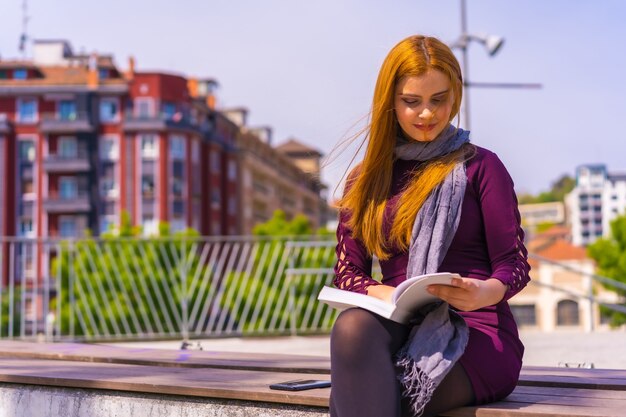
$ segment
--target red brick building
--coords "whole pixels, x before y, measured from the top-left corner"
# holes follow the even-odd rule
[[[88,228],[95,236],[118,224],[122,211],[127,211],[134,225],[141,225],[145,234],[156,233],[158,222],[167,221],[174,231],[192,227],[204,235],[238,234],[237,159],[234,142],[239,128],[213,109],[211,90],[215,83],[211,80],[190,80],[178,75],[136,71],[132,59],[125,74],[117,68],[110,56],[76,55],[65,41],[37,41],[32,61],[0,61],[0,235],[32,237],[81,237]]]

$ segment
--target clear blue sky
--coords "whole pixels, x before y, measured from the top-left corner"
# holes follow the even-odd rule
[[[216,79],[221,83],[217,98],[222,107],[248,107],[250,125],[268,125],[274,128],[274,143],[279,143],[293,136],[327,153],[368,112],[377,71],[388,50],[401,39],[415,33],[430,34],[450,43],[460,36],[460,0],[319,0],[315,1],[273,0],[254,1],[218,0],[187,0],[176,2],[161,0],[110,0],[104,3],[81,0],[46,1],[30,0],[28,34],[35,39],[69,39],[75,51],[111,53],[119,66],[126,69],[128,56],[136,56],[138,70],[160,70]],[[537,192],[549,188],[551,182],[563,174],[573,175],[576,166],[588,163],[604,163],[614,172],[626,171],[626,136],[622,122],[626,117],[626,1],[618,0],[468,0],[468,32],[475,34],[498,34],[507,40],[499,53],[491,59],[479,43],[472,43],[469,49],[469,80],[477,82],[530,82],[544,84],[541,90],[471,89],[472,142],[495,151],[508,167],[519,191]],[[0,57],[18,57],[22,0],[0,0]],[[344,154],[327,168],[323,178],[333,187],[344,170],[350,155]]]

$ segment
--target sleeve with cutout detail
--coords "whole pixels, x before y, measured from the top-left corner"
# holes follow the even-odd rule
[[[351,230],[347,224],[348,217],[345,213],[341,213],[339,219],[339,224],[337,230],[337,239],[338,243],[336,247],[337,262],[334,269],[335,273],[333,283],[337,288],[365,294],[367,294],[367,288],[372,285],[379,285],[379,282],[371,278],[372,262],[372,258],[362,243],[353,238]]]

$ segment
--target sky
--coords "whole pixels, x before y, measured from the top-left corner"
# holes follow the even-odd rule
[[[249,126],[272,126],[274,145],[294,137],[327,155],[335,148],[334,157],[327,161],[322,176],[332,194],[357,149],[357,142],[344,149],[336,145],[357,133],[367,119],[378,69],[390,48],[413,33],[435,36],[450,44],[461,37],[461,0],[320,0],[314,1],[280,0],[183,0],[176,2],[161,0],[58,1],[28,0],[28,36],[32,39],[66,39],[76,52],[112,54],[118,66],[125,70],[129,56],[135,57],[138,71],[155,70],[218,80],[217,98],[220,108],[247,107]],[[544,191],[563,174],[574,175],[577,166],[592,163],[606,163],[609,172],[626,172],[626,139],[622,122],[626,117],[626,0],[467,0],[467,33],[474,35],[500,35],[506,40],[498,54],[490,58],[482,44],[472,41],[468,48],[468,73],[465,78],[471,82],[540,83],[541,89],[469,88],[469,97],[471,142],[496,152],[508,168],[519,193]],[[7,59],[19,57],[18,42],[22,27],[22,0],[0,0],[0,57]]]

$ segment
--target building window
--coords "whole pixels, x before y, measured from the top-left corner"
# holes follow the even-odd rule
[[[232,160],[230,160],[228,164],[228,179],[231,181],[235,181],[237,178],[237,168],[236,163]]]
[[[77,236],[77,228],[76,221],[74,217],[66,216],[60,216],[59,219],[59,233],[60,237],[65,238],[71,238]]]
[[[61,158],[69,158],[67,159],[77,158],[78,154],[76,138],[70,137],[63,137],[58,139],[58,146],[57,155]]]
[[[33,195],[35,190],[34,189],[34,183],[32,178],[22,178],[21,185],[21,193],[23,197]]]
[[[7,73],[7,71],[5,70],[1,70],[0,68],[0,79],[6,79],[8,78]]]
[[[237,202],[236,197],[232,196],[233,197],[229,198],[228,205],[228,214],[232,216],[236,215],[237,211]]]
[[[101,185],[101,196],[106,197],[116,197],[118,194],[116,184],[114,179],[110,178],[105,178],[100,181]]]
[[[25,237],[34,237],[34,231],[33,220],[30,218],[23,218],[20,222],[20,236]]]
[[[25,123],[33,123],[37,121],[37,99],[17,99],[17,118],[18,122]]]
[[[578,303],[572,300],[561,300],[557,305],[557,326],[575,326],[579,325],[579,312]]]
[[[167,120],[171,120],[173,119],[175,114],[176,114],[176,106],[174,103],[168,102],[164,102],[162,105],[162,111],[163,117]]]
[[[183,217],[184,215],[185,206],[184,201],[180,200],[175,200],[172,205],[172,213],[173,217],[178,218]]]
[[[135,101],[135,116],[139,118],[150,118],[154,117],[154,100],[151,98],[136,98]]]
[[[220,190],[218,189],[213,189],[211,193],[211,204],[213,208],[219,208],[220,203],[221,201],[220,194]]]
[[[72,177],[59,177],[59,195],[61,199],[73,199],[77,198],[78,190],[76,178]]]
[[[154,197],[155,188],[154,177],[154,176],[149,174],[147,175],[142,175],[142,181],[141,186],[142,196],[145,197]]]
[[[182,179],[178,178],[173,178],[171,184],[172,182],[172,192],[173,196],[178,197],[183,197],[184,191],[184,182]]]
[[[119,155],[118,150],[118,143],[117,138],[111,137],[103,137],[99,139],[100,155],[100,159],[104,161],[113,161],[117,160]]]
[[[73,100],[62,100],[58,102],[58,116],[59,120],[69,121],[76,120],[77,117],[76,104]]]
[[[191,155],[192,161],[194,164],[199,164],[200,160],[200,145],[198,141],[194,140],[192,143],[192,150]]]
[[[115,122],[119,122],[119,103],[118,99],[112,98],[101,98],[99,109],[100,121],[106,123]]]
[[[511,305],[511,310],[516,321],[519,326],[537,326],[536,315],[536,308],[534,304],[530,304],[528,305]]]
[[[217,174],[219,173],[221,169],[220,164],[220,156],[219,152],[212,150],[210,152],[210,168],[212,173]]]
[[[99,67],[98,72],[99,79],[105,79],[109,78],[109,69],[105,68],[100,68]]]
[[[34,163],[36,154],[34,141],[26,140],[21,140],[19,143],[19,158],[20,162],[25,162]]]
[[[141,154],[143,158],[154,158],[158,156],[157,140],[154,135],[141,135]]]
[[[13,74],[13,79],[20,80],[26,80],[27,78],[27,70],[25,69],[14,69]]]
[[[173,159],[185,159],[185,138],[181,136],[170,136],[170,157]]]

